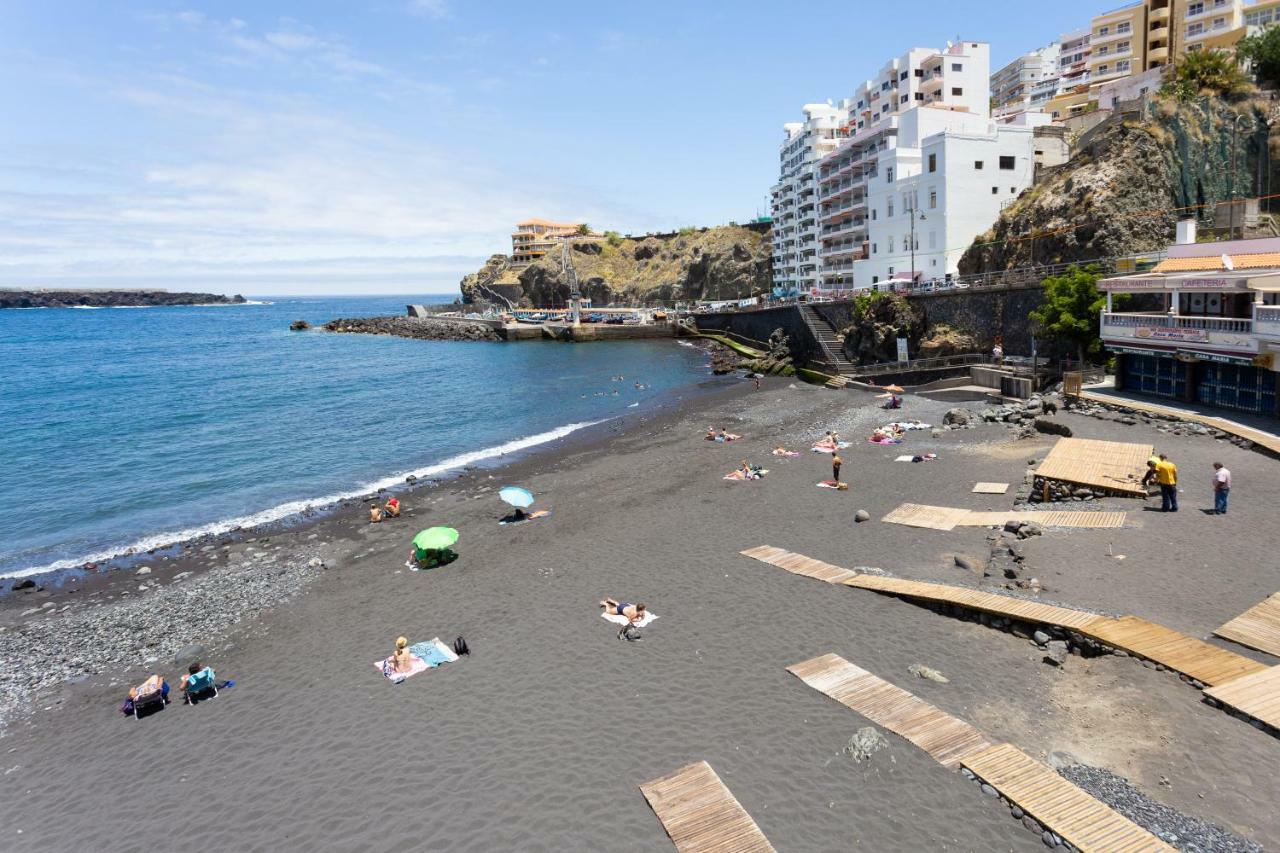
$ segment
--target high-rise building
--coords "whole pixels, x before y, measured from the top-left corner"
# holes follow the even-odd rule
[[[1030,110],[1036,110],[1060,93],[1060,78],[1059,59],[1062,42],[1056,41],[1019,57],[991,75],[990,85],[993,114],[999,121],[1009,121]]]
[[[890,61],[839,105],[839,139],[817,166],[820,282],[825,289],[866,288],[892,278],[937,279],[954,272],[959,258],[974,236],[990,227],[1003,204],[1029,185],[1034,171],[1033,128],[1027,124],[998,125],[990,117],[989,46],[978,42],[959,42],[942,49],[915,48]]]
[[[786,291],[810,289],[818,283],[818,231],[815,169],[818,161],[835,147],[843,130],[842,111],[829,103],[816,103],[803,106],[804,121],[784,124],[784,140],[780,150],[779,180],[771,189],[772,223],[773,287]]]

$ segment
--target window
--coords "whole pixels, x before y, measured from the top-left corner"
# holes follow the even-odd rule
[[[998,194],[998,187],[994,186],[991,188],[992,194]]]
[[[915,68],[914,71],[914,76],[921,79],[924,75],[924,70],[921,68]]]
[[[887,238],[887,252],[891,254],[894,252],[894,240],[892,236]]]
[[[1017,191],[1016,187],[1010,187],[1010,194],[1015,194],[1018,192]]]
[[[1116,34],[1125,34],[1131,31],[1131,22],[1121,22],[1116,27]]]
[[[878,244],[874,243],[872,243],[871,250],[872,250],[872,254],[878,254]]]
[[[917,91],[914,95],[914,99],[917,101],[923,101],[924,97],[923,93]]]
[[[887,91],[890,87],[889,81],[884,81],[881,85],[880,89],[883,93],[883,91]]]
[[[900,73],[899,78],[900,82],[902,80],[906,80],[908,77],[908,72],[904,70]]]
[[[1188,3],[1186,17],[1190,17],[1201,14],[1205,11],[1204,3],[1199,1],[1196,2]]]
[[[904,94],[900,96],[900,103],[907,103],[909,100],[909,94]]]
[[[937,193],[936,189],[931,188],[929,192],[929,209],[936,209],[937,205]]]
[[[977,160],[974,164],[975,170],[982,170],[984,165],[983,160]]]
[[[936,154],[931,152],[928,156],[928,171],[932,173],[932,172],[936,172],[937,169]]]
[[[893,217],[895,213],[894,203],[891,197],[887,202],[887,217]]]
[[[963,96],[963,89],[959,87],[952,87],[951,92],[951,96]]]
[[[1216,18],[1213,20],[1212,29],[1217,30],[1225,28],[1226,24],[1226,18]]]
[[[886,168],[886,182],[891,184],[894,180],[894,171],[893,167]]]
[[[1116,68],[1117,73],[1127,73],[1130,69],[1131,65],[1129,60],[1117,61]]]
[[[1016,157],[1003,155],[999,157],[999,168],[1002,170],[1013,170],[1016,166]]]
[[[1203,44],[1195,44],[1187,46],[1187,52],[1196,52],[1200,50],[1204,47]]]
[[[951,63],[951,72],[961,72],[963,69],[963,65],[960,63]]]
[[[859,111],[860,110],[864,107],[864,101],[862,100],[858,100],[857,103],[856,107]]]
[[[1121,41],[1116,46],[1116,53],[1121,54],[1129,52],[1130,46],[1130,41]]]
[[[1110,30],[1108,25],[1104,25],[1099,28],[1097,35],[1100,36],[1106,36],[1109,34]]]
[[[1199,35],[1204,32],[1204,26],[1202,22],[1199,22],[1188,25],[1187,30],[1187,36],[1191,37]]]
[[[1109,54],[1109,46],[1103,45],[1095,49],[1094,55],[1098,57],[1102,57]]]
[[[871,218],[873,221],[877,219],[877,209],[873,208],[871,210]]]
[[[1108,64],[1104,64],[1098,67],[1099,74],[1107,74],[1110,69]]]

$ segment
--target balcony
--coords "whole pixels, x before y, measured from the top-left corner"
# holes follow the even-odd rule
[[[1149,62],[1162,62],[1167,61],[1169,54],[1168,46],[1161,46],[1159,47],[1153,47],[1149,48],[1147,57]]]
[[[1165,314],[1111,313],[1103,311],[1101,317],[1101,336],[1104,342],[1111,344],[1150,347],[1156,349],[1175,349],[1180,345],[1191,345],[1241,353],[1258,353],[1258,340],[1253,333],[1254,319],[1195,316],[1178,316]],[[1280,333],[1280,315],[1274,320],[1276,330]],[[1255,306],[1255,317],[1258,309],[1271,306]]]
[[[1168,5],[1162,7],[1149,9],[1148,14],[1148,20],[1154,22],[1162,21],[1167,22],[1170,14]]]
[[[1165,42],[1169,36],[1169,27],[1166,25],[1152,26],[1147,33],[1148,42],[1156,41]]]
[[[1280,305],[1259,305],[1255,304],[1253,310],[1253,333],[1264,340],[1280,342]]]

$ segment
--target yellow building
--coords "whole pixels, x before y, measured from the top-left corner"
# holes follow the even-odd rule
[[[1161,35],[1154,39],[1149,38],[1147,23],[1148,5],[1160,0],[1146,0],[1094,17],[1091,23],[1089,83],[1093,86],[1146,70],[1148,44],[1152,41],[1167,43],[1167,7],[1164,27],[1152,31]],[[1167,3],[1176,0],[1163,0]]]
[[[562,238],[575,235],[585,227],[585,223],[561,223],[540,219],[531,219],[517,223],[517,229],[512,235],[512,257],[513,265],[526,266],[544,256],[556,246]]]

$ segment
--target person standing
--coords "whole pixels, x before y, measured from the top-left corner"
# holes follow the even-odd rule
[[[1162,505],[1162,512],[1178,512],[1177,485],[1177,466],[1169,460],[1165,454],[1160,454],[1156,469],[1156,479],[1161,491]]]
[[[1212,479],[1214,491],[1214,514],[1226,514],[1232,478],[1231,473],[1221,462],[1213,462],[1214,473]]]
[[[840,472],[842,465],[842,460],[838,453],[833,453],[832,458],[832,462],[833,482],[840,483]]]

